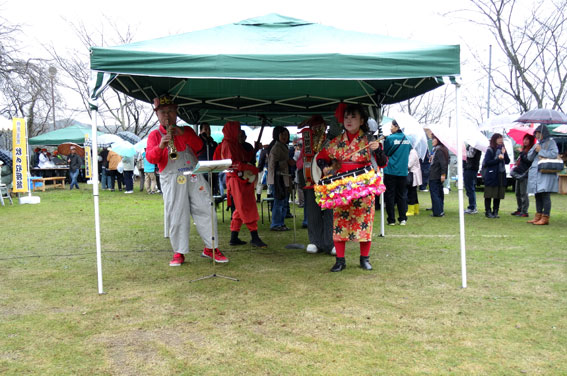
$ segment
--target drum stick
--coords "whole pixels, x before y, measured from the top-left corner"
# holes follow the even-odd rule
[[[350,158],[353,155],[369,147],[371,145],[369,144],[364,147],[357,150],[345,156],[344,159]],[[381,141],[383,139],[382,137],[375,141]]]
[[[369,147],[371,145],[368,145],[355,151],[345,156],[344,159],[348,159],[349,158],[353,155]]]

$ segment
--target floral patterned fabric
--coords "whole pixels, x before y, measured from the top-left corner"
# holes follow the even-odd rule
[[[366,242],[372,240],[372,236],[375,208],[375,197],[372,193],[371,195],[352,201],[349,206],[335,207],[334,212],[333,235],[333,241],[353,241]],[[343,162],[365,163],[370,164],[370,154],[368,148],[361,150],[346,158],[345,157],[354,152],[367,146],[368,140],[363,132],[360,129],[358,135],[349,142],[346,132],[332,140],[327,148],[327,152],[330,158],[336,159],[343,163],[341,171],[348,171],[347,165]]]

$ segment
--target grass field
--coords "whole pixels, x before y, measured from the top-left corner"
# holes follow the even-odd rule
[[[432,219],[424,209],[431,203],[428,194],[420,193],[421,215],[409,219],[407,226],[386,226],[386,237],[379,237],[379,214],[376,218],[371,257],[374,270],[367,273],[358,268],[358,244],[347,243],[347,269],[340,273],[329,273],[335,258],[283,247],[294,241],[292,233],[269,232],[267,217],[258,232],[270,248],[258,251],[247,246],[230,247],[228,212],[223,224],[219,213],[220,246],[231,262],[214,268],[217,273],[238,278],[239,282],[216,278],[190,283],[193,279],[213,273],[211,262],[200,257],[202,242],[192,230],[190,255],[186,264],[175,269],[167,266],[172,254],[169,240],[163,237],[162,196],[101,191],[100,205],[105,295],[98,295],[92,193],[84,183],[80,191],[56,190],[39,193],[41,204],[0,207],[0,375],[415,375],[567,375],[567,196],[553,195],[550,226],[532,226],[508,214],[515,210],[515,199],[510,191],[502,203],[500,219],[488,219],[480,214],[466,217],[468,288],[461,289],[457,192],[446,196],[446,217]],[[307,230],[300,229],[302,210],[298,209],[296,242],[307,244]],[[248,230],[241,231],[241,238],[249,240]],[[530,215],[535,204],[532,197]]]

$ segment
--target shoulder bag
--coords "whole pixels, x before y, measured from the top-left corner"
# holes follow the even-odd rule
[[[564,167],[564,163],[562,159],[557,158],[553,159],[549,158],[540,158],[538,161],[538,172],[551,174],[558,173],[562,171]]]

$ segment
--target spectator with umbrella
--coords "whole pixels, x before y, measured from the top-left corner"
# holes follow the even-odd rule
[[[536,128],[534,133],[538,143],[529,150],[527,158],[533,162],[529,169],[528,182],[528,193],[535,194],[536,206],[536,213],[534,219],[527,222],[536,225],[548,225],[551,208],[551,203],[550,192],[558,192],[558,178],[557,173],[546,173],[538,170],[538,160],[545,158],[553,159],[558,157],[558,150],[557,145],[550,135],[549,131],[545,125],[542,124]]]

